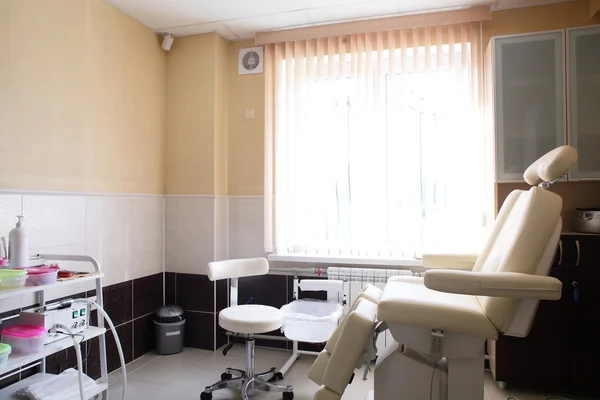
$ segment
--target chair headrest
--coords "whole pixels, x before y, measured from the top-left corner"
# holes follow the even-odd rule
[[[574,147],[567,145],[563,145],[545,154],[529,166],[524,173],[524,180],[529,184],[534,186],[544,182],[551,182],[558,179],[571,170],[578,158],[578,152]]]

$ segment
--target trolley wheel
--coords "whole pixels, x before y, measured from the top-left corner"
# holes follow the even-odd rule
[[[293,392],[283,392],[283,400],[292,400],[294,399],[294,395]]]
[[[276,372],[270,380],[269,378],[269,382],[274,382],[279,380],[283,380],[283,374],[280,372]]]
[[[232,374],[230,373],[222,373],[221,376],[221,381],[224,381],[232,379]]]
[[[210,393],[202,392],[200,396],[200,400],[212,400],[212,393]]]

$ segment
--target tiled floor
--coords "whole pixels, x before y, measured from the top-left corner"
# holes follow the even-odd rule
[[[485,400],[563,400],[597,400],[597,399],[577,397],[562,397],[554,393],[534,393],[521,391],[499,390],[490,371],[486,371],[485,392]]]
[[[198,400],[200,392],[207,386],[219,380],[220,375],[226,367],[239,368],[243,369],[245,360],[243,346],[235,346],[225,358],[220,352],[216,352],[187,348],[182,353],[168,356],[159,356],[154,353],[150,353],[127,365],[128,391],[127,400]],[[307,378],[308,372],[314,358],[306,355],[294,364],[280,384],[290,384],[294,386],[294,400],[311,400],[318,386]],[[256,371],[267,371],[271,366],[279,367],[283,365],[290,355],[288,351],[260,348],[256,349]],[[491,374],[486,373],[485,400],[505,400],[512,395],[521,400],[545,400],[547,395],[541,395],[503,391],[498,390]],[[373,377],[371,372],[367,381],[361,381],[359,373],[344,394],[343,400],[364,400],[373,384]],[[109,375],[111,384],[109,389],[110,399],[120,399],[122,388],[121,372],[118,370]],[[239,391],[220,390],[213,393],[213,400],[240,399]],[[263,400],[283,398],[280,393],[259,393],[253,394],[252,399]]]

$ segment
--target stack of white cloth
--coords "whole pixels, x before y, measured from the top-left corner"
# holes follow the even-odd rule
[[[27,387],[18,390],[15,394],[15,397],[33,400],[64,400],[72,397],[79,398],[78,370],[70,368],[66,370],[62,373],[54,376],[48,375],[40,382],[33,383]],[[83,374],[83,390],[87,391],[97,386],[96,382],[87,375]]]

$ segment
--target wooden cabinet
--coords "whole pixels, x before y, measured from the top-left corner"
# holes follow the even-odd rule
[[[579,160],[568,179],[575,180],[600,180],[600,159],[597,155],[597,150],[600,146],[600,57],[600,27],[583,28],[492,38],[486,54],[486,104],[486,108],[493,110],[485,116],[492,119],[488,125],[494,137],[495,175],[496,182],[521,182],[524,171],[533,162],[547,152],[561,145],[570,144],[579,150]]]
[[[494,355],[490,363],[496,380],[506,382],[509,387],[575,395],[600,397],[600,386],[596,380],[596,364],[600,356],[600,347],[593,344],[593,336],[600,317],[600,235],[563,235],[550,274],[560,280],[563,285],[562,299],[555,301],[541,301],[529,335],[526,339],[502,336],[496,341],[490,341],[488,345],[490,354]]]

